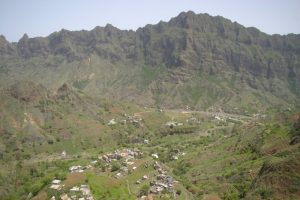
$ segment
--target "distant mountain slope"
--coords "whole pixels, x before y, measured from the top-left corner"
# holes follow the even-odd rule
[[[53,33],[47,37],[29,38],[26,34],[16,43],[8,43],[4,37],[0,37],[0,87],[9,86],[19,80],[32,80],[55,92],[63,83],[69,83],[72,87],[85,92],[91,95],[122,100],[130,100],[142,105],[155,105],[172,108],[189,106],[199,109],[204,109],[220,107],[230,112],[248,112],[257,111],[272,106],[284,106],[292,108],[299,105],[300,77],[300,35],[291,34],[283,36],[277,35],[267,35],[254,28],[246,28],[237,23],[221,17],[213,17],[206,14],[196,14],[190,11],[182,13],[168,22],[160,22],[155,25],[148,25],[135,31],[124,31],[109,25],[102,27],[97,27],[90,31],[71,31],[63,30]]]
[[[113,100],[108,101],[91,98],[84,94],[73,90],[66,84],[62,85],[55,93],[50,93],[45,87],[36,84],[30,81],[20,81],[7,88],[0,90],[1,94],[0,103],[0,158],[10,160],[14,159],[16,155],[20,157],[24,156],[48,152],[52,153],[66,150],[72,152],[77,152],[87,148],[99,146],[104,147],[109,146],[110,148],[114,147],[122,141],[127,140],[123,138],[107,125],[111,119],[120,120],[125,119],[124,113],[133,113],[140,110],[137,106],[124,102],[120,103]],[[136,136],[141,130],[131,128],[131,133]],[[126,131],[127,126],[122,126],[122,130]]]

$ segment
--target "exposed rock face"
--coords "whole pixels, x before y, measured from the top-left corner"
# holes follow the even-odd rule
[[[22,82],[18,82],[10,87],[9,89],[9,93],[15,98],[26,103],[29,103],[38,102],[38,101],[46,98],[48,94],[46,88],[41,85],[37,85],[34,83],[30,81],[20,81]]]
[[[95,95],[131,100],[134,98],[137,103],[152,102],[158,104],[175,106],[188,104],[197,107],[206,107],[216,104],[220,105],[229,104],[233,107],[240,101],[253,101],[254,97],[263,105],[284,105],[288,104],[295,105],[298,101],[300,86],[300,35],[291,34],[283,36],[277,35],[268,35],[255,28],[246,28],[237,23],[221,17],[213,17],[206,14],[196,14],[190,11],[181,13],[167,22],[160,22],[155,25],[148,25],[135,31],[123,31],[109,24],[104,27],[97,27],[90,31],[73,31],[63,30],[54,33],[44,38],[30,38],[25,34],[18,43],[8,43],[4,37],[0,37],[1,68],[6,74],[0,74],[2,79],[5,83],[15,79],[33,79],[43,84],[47,87],[57,89],[60,83],[71,83],[78,80],[86,80],[84,90]],[[23,65],[26,73],[16,75],[15,71],[19,71]],[[93,80],[82,76],[82,75],[95,73]],[[45,70],[51,74],[50,76],[38,75]],[[173,95],[172,101],[166,95]],[[146,65],[146,71],[141,67]],[[187,90],[194,92],[186,94]],[[34,77],[27,76],[35,73]],[[118,93],[117,97],[111,93]],[[108,79],[113,85],[108,84]],[[9,64],[13,68],[7,68]],[[105,71],[106,76],[102,77]],[[14,77],[8,79],[4,77]]]
[[[9,43],[3,35],[0,35],[0,55],[8,55],[6,54],[10,55],[14,54],[16,50],[15,51],[15,46]]]
[[[69,101],[71,103],[74,101],[80,101],[80,99],[76,93],[69,87],[67,83],[65,83],[59,88],[58,88],[56,97],[60,99]]]

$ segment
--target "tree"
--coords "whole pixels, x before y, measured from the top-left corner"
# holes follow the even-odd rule
[[[118,171],[121,167],[119,163],[118,162],[114,162],[112,163],[111,172]]]
[[[296,144],[300,142],[300,116],[298,116],[298,120],[297,118],[296,122],[294,122],[293,126],[290,131],[291,137],[291,139],[290,144],[292,145]]]

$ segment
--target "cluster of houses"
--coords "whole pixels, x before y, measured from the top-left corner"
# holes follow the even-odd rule
[[[80,166],[82,165],[74,165],[76,166],[72,166],[69,168],[69,172],[73,173],[77,172],[78,173],[82,173],[86,170],[92,168],[92,165]],[[98,161],[92,161],[91,164],[94,164]]]
[[[199,125],[200,122],[197,118],[193,117],[186,119],[186,122],[190,124],[193,124],[198,123]]]
[[[109,164],[114,161],[118,161],[122,162],[122,166],[118,172],[115,176],[116,178],[120,178],[124,176],[126,173],[127,175],[129,170],[128,168],[130,165],[132,170],[134,170],[137,168],[133,165],[135,164],[134,159],[141,157],[143,154],[140,150],[136,149],[128,149],[126,148],[122,150],[117,150],[111,153],[105,154],[101,156],[99,156],[99,159],[103,160],[105,163]]]
[[[143,120],[142,118],[137,115],[134,115],[132,116],[125,113],[124,116],[126,117],[125,122],[123,119],[123,123],[124,121],[126,125],[127,122],[131,123],[136,126],[139,126],[140,124]]]
[[[91,193],[90,189],[88,185],[82,185],[80,186],[75,186],[70,189],[68,194],[65,193],[60,196],[60,199],[63,200],[94,200],[94,199]],[[50,189],[56,190],[60,191],[64,186],[62,183],[62,181],[58,179],[54,179],[51,184]],[[51,200],[56,200],[55,196],[53,196],[52,195]]]
[[[139,127],[141,122],[144,120],[138,116],[134,115],[132,116],[125,113],[124,115],[125,119],[124,119],[119,122],[123,125],[126,125],[127,123],[131,123],[136,126]],[[116,125],[118,123],[115,119],[111,119],[108,123],[109,126]]]
[[[70,172],[72,173],[76,172],[80,173],[84,172],[83,167],[81,165],[77,165],[75,166],[71,166],[69,169]]]
[[[63,200],[94,200],[94,199],[91,193],[90,189],[88,185],[81,185],[79,186],[75,186],[70,189],[68,194],[65,193],[60,196],[60,199]],[[55,199],[54,195],[51,199],[51,200],[55,200]]]
[[[165,190],[175,195],[175,193],[174,184],[178,182],[175,180],[169,175],[167,173],[157,161],[155,161],[154,164],[154,169],[158,171],[158,175],[156,175],[156,179],[151,181],[150,182],[150,193],[156,194],[160,194],[161,192]]]
[[[214,118],[217,122],[218,121],[226,122],[226,118],[218,115],[215,115]]]
[[[171,128],[174,127],[179,126],[183,126],[183,123],[174,121],[170,121],[165,124],[165,125]]]
[[[153,165],[154,168],[158,173],[153,180],[150,181],[150,190],[149,192],[154,195],[158,195],[162,193],[160,192],[166,191],[174,195],[175,198],[176,192],[174,188],[174,184],[178,182],[175,180],[169,175],[167,173],[157,161],[155,161]],[[149,176],[145,175],[142,178],[137,180],[136,183],[136,184],[140,184],[144,181],[149,179]]]
[[[255,118],[260,119],[264,119],[268,116],[265,114],[258,113],[256,114],[251,115]]]
[[[178,160],[179,158],[179,156],[184,156],[187,154],[184,152],[180,153],[177,149],[176,152],[175,150],[176,154],[174,154],[171,156],[171,160]]]
[[[143,154],[139,149],[135,149],[131,150],[131,149],[126,148],[122,150],[117,150],[111,153],[108,153],[98,157],[99,159],[105,161],[103,162],[109,163],[113,161],[124,159],[126,163],[133,159],[139,156],[142,156]]]
[[[78,186],[74,186],[74,187],[70,189],[68,194],[65,193],[60,196],[60,199],[63,200],[94,200],[94,199],[91,193],[90,189],[88,185],[82,185]],[[69,168],[69,172],[72,173],[76,173],[74,172],[81,173],[88,169],[92,168],[92,165],[94,165],[99,161],[95,160],[90,162],[92,163],[91,164],[84,166],[78,165],[72,166]],[[59,190],[66,191],[61,189],[65,188],[64,187],[64,185],[61,180],[55,178],[51,183],[51,184],[49,188],[54,190],[61,191]],[[56,199],[54,195],[53,197],[52,195],[51,200],[55,200]]]

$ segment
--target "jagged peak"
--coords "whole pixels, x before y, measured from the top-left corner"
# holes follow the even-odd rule
[[[4,41],[8,42],[5,37],[5,36],[1,34],[0,37],[0,41]]]
[[[192,11],[188,11],[186,12],[182,12],[177,16],[171,19],[169,22],[172,25],[178,26],[182,28],[189,28],[193,27],[195,19],[199,17],[200,16],[205,15],[210,16],[206,14],[198,14],[198,15]]]
[[[102,29],[102,27],[98,26],[94,27],[91,31],[97,31]]]
[[[63,33],[68,33],[73,32],[66,29],[63,28],[58,32]]]
[[[121,30],[111,24],[109,23],[108,22],[104,28],[105,31],[118,31]]]
[[[55,96],[60,99],[63,100],[67,99],[69,101],[81,101],[80,97],[79,96],[72,88],[68,83],[64,83],[61,87],[59,87],[57,91]]]
[[[4,45],[9,44],[9,43],[6,39],[4,35],[0,35],[0,45]]]
[[[29,39],[29,35],[28,37],[27,33],[24,33],[22,37],[21,37],[19,41],[25,41]]]
[[[62,29],[59,31],[59,35],[62,37],[64,37],[72,34],[72,31],[70,31],[66,29],[62,28],[64,29]]]
[[[68,84],[66,83],[65,83],[60,87],[59,87],[57,91],[58,93],[63,92],[69,92],[71,90]]]
[[[194,17],[198,15],[193,11],[185,11],[187,12],[182,12],[176,17]]]
[[[31,81],[19,81],[9,87],[8,90],[12,97],[13,97],[21,101],[29,103],[32,102],[36,102],[41,99],[42,99],[47,96],[48,91],[47,90],[44,86],[40,84],[36,84],[35,82]]]

